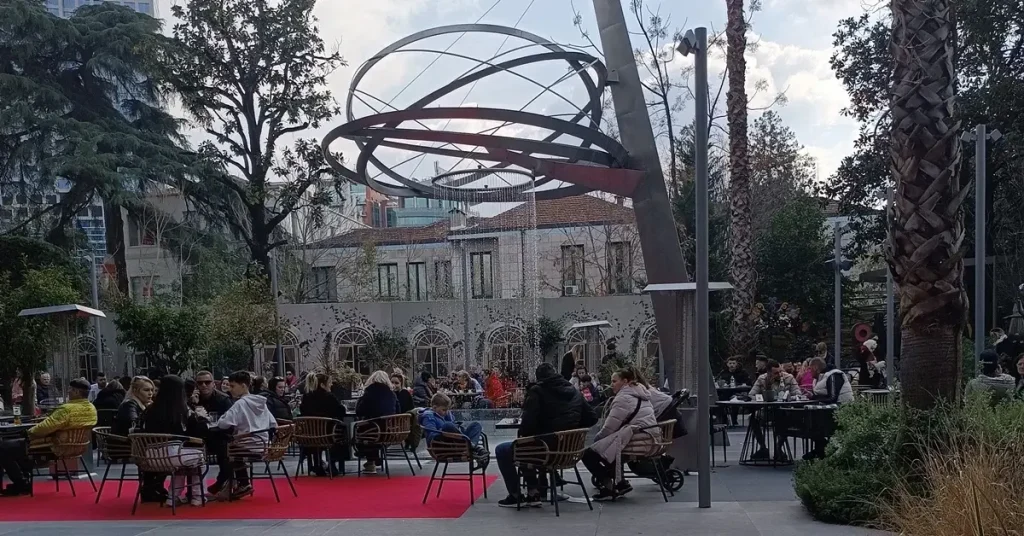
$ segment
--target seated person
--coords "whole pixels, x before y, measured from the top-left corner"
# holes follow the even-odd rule
[[[424,371],[414,383],[412,395],[414,403],[417,407],[427,407],[433,396],[438,391],[437,381],[433,374],[428,371]]]
[[[345,408],[335,396],[331,394],[332,379],[328,374],[319,373],[307,375],[307,393],[302,397],[299,409],[301,417],[320,417],[341,420],[346,414]],[[324,468],[321,458],[321,453],[317,451],[308,451],[303,454],[307,457],[307,465],[312,472],[318,476],[327,476],[327,470],[332,471],[334,475],[343,474],[342,465],[348,457],[348,449],[342,444],[345,439],[345,428],[337,425],[333,433],[340,439],[330,450],[330,467]]]
[[[982,369],[981,374],[967,382],[965,396],[970,397],[978,393],[986,394],[993,404],[1012,397],[1015,389],[1015,382],[1013,377],[1002,372],[999,365],[999,357],[994,350],[988,349],[980,353],[979,360]]]
[[[213,417],[218,417],[226,413],[232,404],[232,398],[217,388],[217,384],[212,374],[208,371],[199,371],[196,375],[195,379],[199,392],[199,404]],[[228,381],[224,381],[223,384],[225,391],[228,386]]]
[[[752,399],[769,391],[777,393],[785,392],[791,399],[801,396],[801,391],[794,377],[783,371],[779,362],[770,358],[766,361],[767,371],[759,376],[748,394]],[[754,438],[759,448],[751,456],[751,460],[766,460],[770,457],[766,445],[763,426],[764,416],[763,412],[753,412],[750,421],[750,427]],[[776,449],[775,454],[776,461],[787,461],[788,459],[784,449],[787,438],[783,424],[777,418],[774,424]]]
[[[88,401],[89,383],[82,378],[70,381],[68,393],[69,401],[59,406],[44,420],[28,430],[29,445],[30,449],[44,449],[48,448],[54,435],[60,431],[95,426],[97,421],[97,414],[94,406]],[[31,495],[31,476],[32,466],[24,438],[0,441],[0,465],[12,483],[1,492],[3,496]]]
[[[511,395],[505,389],[502,381],[497,371],[489,369],[485,371],[485,397],[490,400],[494,407],[501,408],[509,407]]]
[[[127,394],[119,407],[113,423],[111,433],[118,436],[127,437],[132,429],[136,426],[142,414],[152,401],[156,391],[154,383],[147,376],[136,376],[133,380]]]
[[[484,391],[482,387],[467,371],[463,370],[458,372],[454,390],[459,391],[471,392],[476,393],[471,402],[467,401],[465,405],[470,408],[484,409],[493,407],[493,403],[484,396]]]
[[[266,398],[270,409],[276,420],[281,421],[289,421],[293,418],[291,409],[288,402],[285,398],[287,390],[287,384],[285,378],[281,377],[274,377],[268,381],[268,389],[258,393],[256,393]]]
[[[593,498],[598,501],[613,500],[620,495],[632,490],[628,482],[622,478],[619,460],[621,451],[632,439],[635,431],[647,429],[650,438],[660,437],[660,430],[652,427],[657,426],[657,414],[651,402],[650,391],[642,382],[638,382],[636,373],[630,366],[613,374],[611,387],[615,394],[608,404],[609,410],[603,425],[596,435],[594,444],[584,451],[582,461],[597,481],[599,491]]]
[[[473,449],[475,456],[485,467],[490,454],[479,445],[482,437],[482,428],[479,422],[472,422],[461,425],[455,422],[454,416],[451,411],[451,399],[446,395],[439,393],[434,395],[431,401],[431,408],[424,410],[419,417],[419,422],[423,430],[428,445],[443,432],[462,434],[468,438]]]
[[[809,367],[814,377],[815,383],[809,398],[823,404],[834,404],[839,405],[849,403],[855,400],[851,384],[844,372],[829,364],[821,357],[814,357],[809,362]],[[824,457],[828,441],[828,437],[811,437],[814,448],[803,456],[807,460]]]
[[[541,363],[536,370],[536,382],[529,387],[526,394],[518,433],[519,437],[542,436],[537,439],[549,443],[553,438],[548,435],[556,432],[589,427],[597,423],[598,418],[593,409],[585,400],[582,394],[549,363]],[[509,496],[499,502],[498,506],[515,508],[520,504],[531,506],[540,506],[546,493],[546,485],[539,480],[536,471],[525,469],[521,471],[527,488],[527,494],[523,496],[520,489],[519,474],[514,463],[514,442],[506,442],[497,446],[494,454]]]
[[[364,386],[363,394],[357,402],[356,411],[357,418],[361,420],[369,420],[398,414],[400,410],[397,397],[391,387],[391,380],[386,372],[379,370],[370,375]],[[362,471],[368,474],[375,474],[381,461],[379,446],[373,445],[363,447],[359,449],[360,456],[366,459]],[[357,435],[361,432],[357,430]]]
[[[230,375],[227,382],[229,393],[235,401],[216,423],[214,428],[226,432],[230,430],[236,437],[258,431],[257,437],[242,440],[242,444],[250,444],[254,450],[262,448],[270,439],[267,431],[277,427],[277,422],[267,405],[267,398],[249,393],[252,377],[247,371],[237,371]],[[220,464],[216,482],[209,488],[209,492],[221,500],[228,498],[237,499],[254,494],[244,462],[233,468],[227,459],[227,447],[232,438],[220,436],[215,442],[212,435],[209,442],[210,450],[217,453]],[[234,473],[234,489],[225,489],[225,485],[232,472]]]
[[[863,343],[857,356],[860,365],[860,369],[858,377],[858,385],[872,389],[883,389],[887,388],[887,382],[884,372],[884,362],[879,362],[875,354],[878,344],[877,340],[873,338]]]
[[[600,390],[596,387],[595,383],[589,374],[584,373],[579,378],[578,388],[586,401],[589,403],[596,403],[600,401]]]
[[[199,413],[189,408],[188,401],[189,395],[184,382],[179,376],[167,375],[161,378],[161,388],[141,418],[140,427],[144,433],[164,434],[202,438],[206,435],[208,421],[205,411],[200,408]],[[188,502],[193,506],[202,506],[201,485],[202,464],[204,460],[203,450],[198,445],[183,445],[175,443],[149,447],[158,451],[153,456],[167,457],[171,469],[189,467],[195,468],[195,473],[188,476],[187,487],[184,481],[177,482],[173,487],[178,491],[186,491],[186,497],[166,497],[167,504]],[[153,494],[155,490],[167,494],[163,488],[164,474],[145,474],[142,479],[143,485],[142,495]],[[178,475],[178,479],[186,478]]]

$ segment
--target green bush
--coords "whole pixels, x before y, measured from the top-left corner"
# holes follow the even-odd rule
[[[921,459],[969,444],[998,445],[1015,445],[1024,439],[1024,402],[1016,401],[991,406],[985,397],[974,397],[963,405],[948,405],[926,412],[909,410],[899,406],[874,405],[864,401],[850,404],[837,411],[837,429],[829,445],[826,459],[800,464],[794,475],[794,487],[797,495],[812,516],[821,521],[847,524],[878,525],[893,496],[894,489],[924,495],[932,487],[922,469]]]

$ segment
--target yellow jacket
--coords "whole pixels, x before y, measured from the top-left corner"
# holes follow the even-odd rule
[[[86,398],[70,401],[58,407],[43,421],[27,431],[33,445],[41,444],[46,442],[47,437],[61,430],[76,428],[93,427],[97,422],[97,414],[95,408]]]

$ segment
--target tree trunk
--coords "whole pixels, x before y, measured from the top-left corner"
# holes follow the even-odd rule
[[[727,0],[727,55],[726,60],[728,72],[727,115],[729,130],[730,171],[729,184],[729,193],[731,216],[730,239],[730,279],[734,288],[731,294],[733,318],[730,333],[730,347],[733,354],[746,354],[756,341],[752,313],[754,299],[755,275],[752,239],[750,178],[749,173],[747,123],[747,98],[745,90],[745,35],[746,27],[743,0]]]
[[[123,296],[129,296],[129,282],[126,259],[126,244],[123,219],[120,206],[105,198],[103,207],[105,219],[106,246],[107,254],[111,256],[114,262],[115,270],[115,279],[118,291]]]
[[[961,158],[960,125],[955,119],[955,75],[952,62],[955,45],[949,0],[893,0],[891,5],[893,24],[892,50],[895,62],[891,108],[892,125],[890,154],[893,178],[897,181],[886,254],[897,286],[902,327],[902,347],[900,375],[904,401],[911,407],[925,409],[933,407],[942,399],[953,400],[959,395],[962,365],[961,341],[969,302],[963,287],[963,220],[961,205],[968,191],[961,191],[957,180]]]

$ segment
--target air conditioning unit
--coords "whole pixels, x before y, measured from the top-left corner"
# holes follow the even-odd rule
[[[577,296],[579,293],[579,287],[575,285],[567,285],[563,287],[563,296]]]

